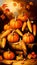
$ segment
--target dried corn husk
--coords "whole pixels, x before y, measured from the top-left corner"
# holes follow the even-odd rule
[[[27,49],[25,43],[24,44],[23,40],[21,40],[21,43],[20,43],[22,47],[22,49],[24,53],[25,56],[27,53]]]
[[[24,31],[26,27],[26,24],[28,23],[24,22],[22,27],[22,31]]]
[[[33,24],[33,35],[36,36],[36,24]]]
[[[23,36],[23,33],[18,29],[16,29],[16,32],[21,36]]]
[[[0,38],[0,48],[4,48],[6,44],[6,38],[2,38],[1,40]]]
[[[28,28],[31,33],[32,31],[32,26],[30,21],[28,19],[27,24]]]
[[[1,47],[4,48],[6,44],[6,38],[3,38],[2,40]]]
[[[1,36],[1,38],[3,38],[7,36],[12,30],[11,28],[10,30],[4,31]]]
[[[24,54],[25,55],[26,55],[27,49],[25,44],[22,40],[16,43],[12,43],[12,45],[11,45],[13,49],[19,50],[23,50]]]

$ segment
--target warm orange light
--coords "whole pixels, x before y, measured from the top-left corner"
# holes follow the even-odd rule
[[[11,1],[7,2],[4,2],[7,4],[7,8],[13,13],[18,13],[19,11],[22,7],[19,5],[21,4],[14,1],[9,2]]]
[[[11,13],[12,12],[14,15],[15,16],[17,17],[20,13],[21,15],[22,9],[21,3],[16,2],[18,1],[8,0],[4,0],[4,4],[7,4],[7,8],[6,6],[5,9],[9,9]]]
[[[17,2],[13,2],[14,1],[8,3],[8,7],[10,10],[10,11],[14,13],[15,12],[18,10],[18,3]],[[15,7],[14,3],[17,5]]]

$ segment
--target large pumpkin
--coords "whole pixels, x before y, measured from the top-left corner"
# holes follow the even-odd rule
[[[31,33],[27,32],[29,33],[25,33],[23,36],[23,41],[27,43],[30,43],[34,41],[34,37]]]
[[[3,54],[4,59],[5,59],[9,60],[14,59],[15,55],[13,52],[9,51],[5,51]]]
[[[17,33],[13,33],[12,35],[12,33],[8,35],[7,40],[12,43],[13,42],[17,42],[19,39],[19,35]]]
[[[14,29],[21,28],[22,26],[22,22],[23,21],[19,20],[12,19],[10,22],[10,26]]]

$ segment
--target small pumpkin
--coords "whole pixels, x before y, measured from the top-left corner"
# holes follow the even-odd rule
[[[19,15],[18,18],[19,19],[22,21],[27,21],[28,20],[28,16],[26,15]]]
[[[3,54],[4,59],[5,59],[9,60],[14,59],[15,55],[12,51],[5,51]]]
[[[25,33],[23,36],[23,41],[27,43],[30,43],[34,41],[34,37],[31,33],[27,32],[29,33]]]
[[[22,26],[22,21],[21,20],[17,20],[13,19],[10,21],[10,25],[12,28],[13,29],[21,28]]]
[[[17,42],[19,39],[19,35],[17,33],[13,33],[12,35],[12,33],[8,35],[7,40],[12,43],[13,42]]]
[[[8,30],[11,29],[11,26],[7,24],[5,25],[4,26],[4,30]]]

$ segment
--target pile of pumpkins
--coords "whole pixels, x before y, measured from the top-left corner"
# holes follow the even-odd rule
[[[5,24],[3,28],[4,32],[3,30],[0,34],[0,48],[5,48],[6,42],[7,40],[10,44],[14,44],[14,42],[17,46],[18,43],[21,45],[25,55],[27,51],[26,44],[30,44],[31,43],[32,44],[34,42],[36,34],[37,34],[36,27],[36,23],[35,25],[34,21],[30,21],[27,15],[25,13],[24,15],[20,15],[16,18],[11,19],[8,24]],[[14,59],[15,55],[12,51],[6,51],[3,53],[3,57],[6,59]],[[1,55],[0,58],[2,59]],[[33,5],[32,2],[31,4]],[[21,39],[21,40],[20,41],[20,39]],[[28,55],[28,57],[29,57],[29,56]],[[31,57],[30,56],[30,58],[31,58]]]

